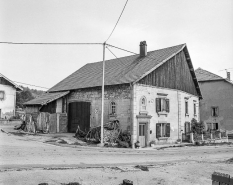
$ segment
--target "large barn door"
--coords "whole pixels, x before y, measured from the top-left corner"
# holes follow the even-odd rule
[[[72,102],[74,103],[69,103],[68,116],[68,131],[71,132],[76,132],[76,131],[78,127],[83,131],[87,132],[89,130],[90,126],[90,102]]]

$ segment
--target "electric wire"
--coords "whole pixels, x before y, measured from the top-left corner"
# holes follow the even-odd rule
[[[112,31],[109,36],[105,42],[107,42],[113,33],[122,15],[128,2],[128,0],[127,0],[121,13]]]
[[[47,43],[33,42],[34,43],[26,42],[0,42],[0,44],[7,44],[22,45],[101,45],[104,43]]]
[[[114,54],[115,58],[119,60],[121,64],[126,65],[122,62],[123,61],[119,59],[107,46],[106,47],[112,54],[113,56]]]
[[[46,89],[48,89],[50,88],[38,86],[30,84],[20,82],[14,81],[12,81],[18,83],[32,86]]]

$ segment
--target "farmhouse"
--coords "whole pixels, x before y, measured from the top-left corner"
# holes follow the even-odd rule
[[[199,101],[202,97],[200,90],[186,44],[179,45],[158,50],[147,52],[147,43],[144,41],[140,43],[140,54],[109,60],[105,64],[105,81],[104,104],[104,123],[115,119],[120,120],[120,129],[130,131],[131,135],[132,144],[139,140],[142,146],[148,146],[150,142],[154,142],[155,144],[176,142],[179,139],[186,139],[190,128],[190,121],[194,118],[199,120]],[[44,96],[26,103],[28,112],[34,107],[35,111],[50,112],[67,112],[68,119],[67,126],[68,132],[75,132],[78,126],[84,131],[88,131],[90,127],[100,125],[101,121],[101,96],[102,74],[102,62],[96,62],[87,64],[51,88]],[[51,100],[46,99],[49,95]]]
[[[15,116],[16,102],[16,91],[22,91],[22,88],[20,87],[12,81],[6,77],[4,75],[0,74],[0,118],[8,119],[12,116]]]
[[[223,78],[217,75],[203,69],[199,68],[195,71],[203,96],[203,100],[200,101],[201,120],[203,120],[207,127],[207,130],[220,130],[220,129],[224,130],[233,131],[233,95],[232,97],[233,91],[233,83],[230,79],[230,75],[229,71],[228,74],[227,78]]]

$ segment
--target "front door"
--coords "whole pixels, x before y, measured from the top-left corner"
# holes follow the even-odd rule
[[[145,147],[146,143],[146,124],[142,123],[139,123],[139,139],[140,145],[141,147]]]
[[[68,131],[71,132],[76,132],[78,125],[80,129],[85,132],[88,132],[90,127],[90,102],[71,102],[73,103],[69,103],[68,116]]]

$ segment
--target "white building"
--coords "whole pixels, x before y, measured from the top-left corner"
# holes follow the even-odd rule
[[[0,73],[0,118],[8,118],[15,115],[16,103],[16,91],[22,91],[22,88],[20,87],[12,81],[10,80],[6,77]]]

